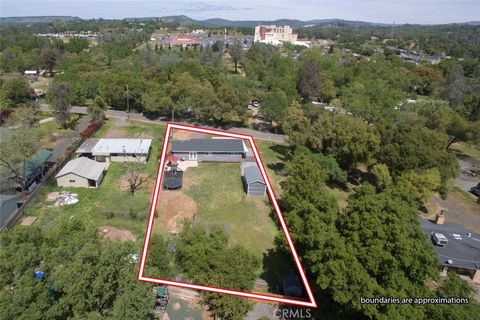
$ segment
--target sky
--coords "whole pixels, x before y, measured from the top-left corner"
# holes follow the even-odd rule
[[[173,15],[185,15],[191,18],[202,20],[212,18],[222,18],[232,20],[257,20],[264,21],[285,18],[304,20],[337,18],[341,19],[388,23],[407,23],[436,24],[457,22],[480,21],[480,0],[401,0],[272,0],[268,1],[262,0],[197,1],[177,0],[171,1],[91,0],[14,0],[0,0],[0,17],[21,16],[50,16],[54,15],[75,16],[82,18],[110,18],[121,19],[127,17],[157,17]]]

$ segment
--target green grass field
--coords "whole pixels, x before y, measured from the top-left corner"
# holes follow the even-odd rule
[[[189,168],[185,174],[184,179],[188,179],[188,186],[184,192],[196,202],[198,211],[194,223],[207,227],[214,224],[221,226],[230,236],[231,243],[243,246],[252,253],[260,257],[266,249],[273,247],[274,237],[277,231],[274,223],[269,216],[272,207],[267,197],[247,197],[244,192],[241,180],[239,163],[231,164],[209,164],[201,163],[198,168]]]
[[[468,156],[472,158],[480,160],[480,146],[478,146],[471,144],[461,142],[459,143],[454,143],[452,146],[452,150],[456,151],[457,152]]]

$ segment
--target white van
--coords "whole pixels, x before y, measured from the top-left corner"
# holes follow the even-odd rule
[[[445,235],[444,235],[440,233],[433,233],[432,235],[432,239],[435,244],[439,246],[445,246],[448,242],[448,240]]]

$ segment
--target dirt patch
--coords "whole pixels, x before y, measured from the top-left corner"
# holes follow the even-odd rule
[[[150,134],[146,132],[142,132],[140,133],[136,133],[133,138],[140,139],[153,139],[153,136]]]
[[[130,185],[126,178],[124,177],[123,177],[118,180],[118,184],[117,185],[120,190],[125,191],[130,191]],[[146,183],[145,181],[140,187],[140,189],[147,187],[150,187],[154,182],[150,181],[149,177],[147,174],[143,173],[139,175],[141,179],[146,179]]]
[[[197,211],[197,206],[194,200],[180,191],[170,191],[162,190],[161,194],[158,201],[157,208],[158,217],[157,221],[166,227],[169,232],[178,232],[182,222],[185,219],[192,220]]]
[[[457,191],[449,192],[447,199],[443,200],[437,193],[433,195],[425,206],[429,212],[424,216],[431,218],[441,210],[445,210],[446,220],[449,221],[456,222],[468,229],[476,232],[480,232],[480,205],[468,201]]]
[[[123,127],[125,127],[129,126],[125,119],[121,118],[122,119],[116,119],[113,122],[111,127],[107,132],[104,137],[105,138],[124,138],[125,136],[125,130],[123,130]]]
[[[176,302],[172,305],[172,308],[175,310],[180,310],[181,308],[181,307],[180,303]]]
[[[209,135],[183,130],[174,130],[173,137],[173,139],[177,140],[181,140],[196,139],[207,138],[208,136]]]
[[[97,229],[99,230],[99,234],[104,237],[110,239],[114,241],[118,241],[122,242],[129,241],[136,241],[137,239],[136,237],[131,231],[123,229],[119,229],[114,227],[108,226],[101,226]]]

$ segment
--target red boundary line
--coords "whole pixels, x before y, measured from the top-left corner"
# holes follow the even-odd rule
[[[272,302],[316,308],[317,305],[295,247],[275,196],[270,179],[267,174],[254,140],[251,135],[241,134],[225,131],[180,124],[168,122],[165,132],[160,161],[158,167],[156,180],[150,207],[150,213],[143,244],[142,254],[138,271],[137,279],[142,281],[193,289],[219,293],[255,299]],[[305,289],[306,289],[309,301],[295,299],[253,292],[247,292],[202,285],[149,277],[144,275],[146,260],[148,252],[156,208],[162,183],[165,160],[172,129],[177,129],[214,135],[233,138],[237,138],[249,141],[256,161],[265,182],[270,200],[274,208],[284,234],[286,238]]]

